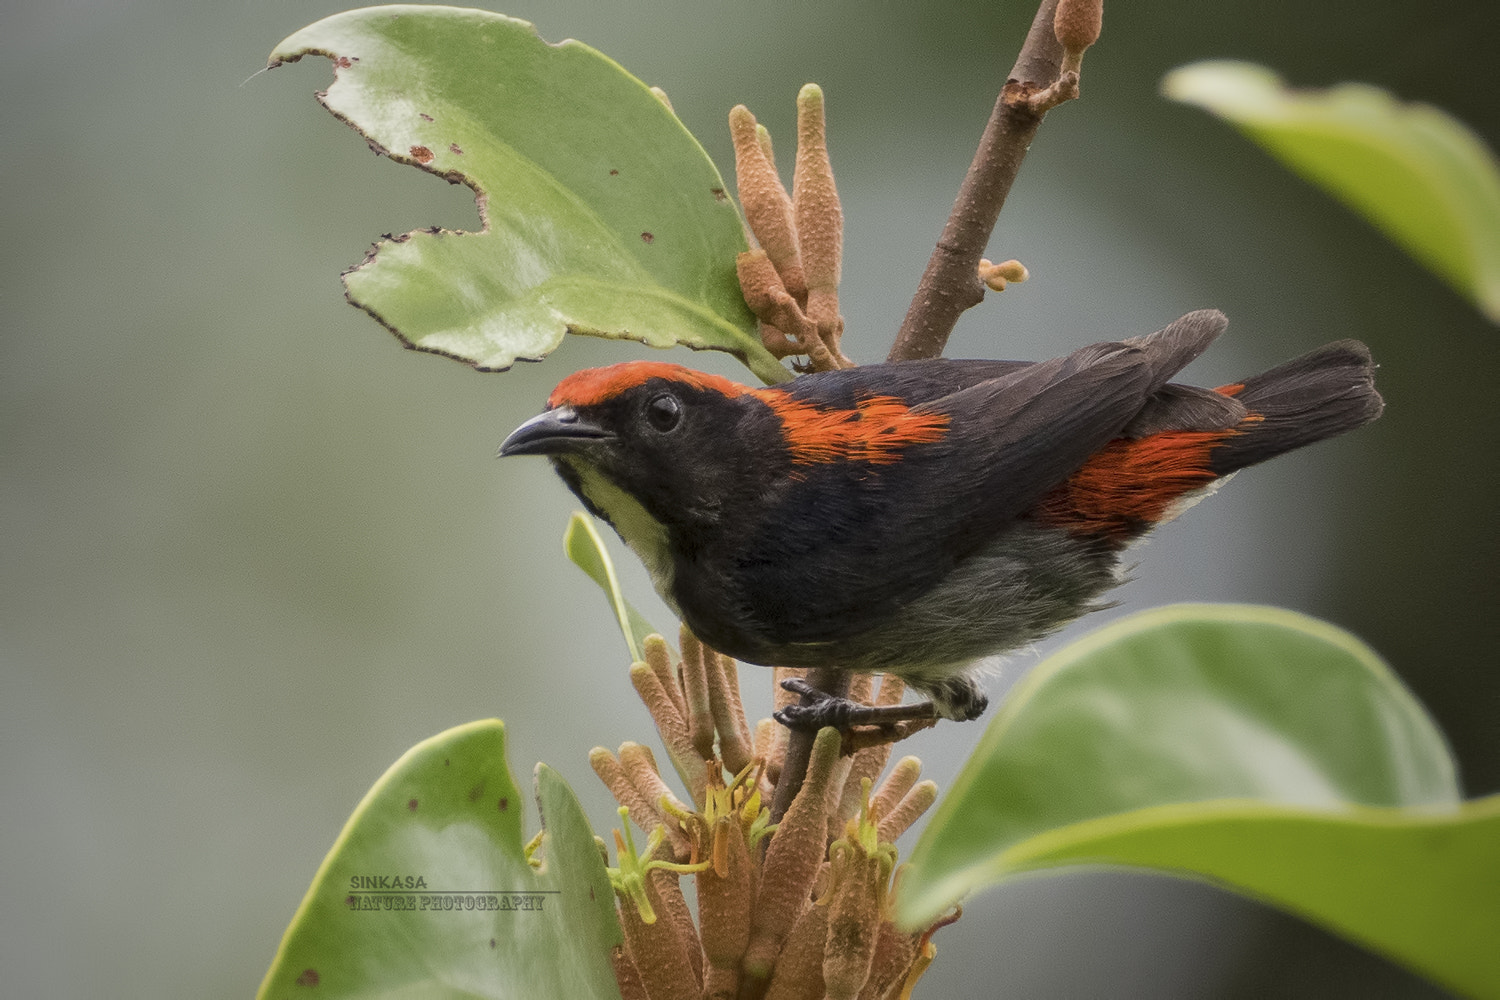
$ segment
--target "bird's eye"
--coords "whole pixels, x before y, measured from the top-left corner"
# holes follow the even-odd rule
[[[673,430],[681,420],[681,405],[674,395],[663,393],[650,400],[646,407],[646,417],[654,429],[664,433]]]

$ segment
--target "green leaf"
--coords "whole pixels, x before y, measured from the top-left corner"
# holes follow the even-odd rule
[[[589,576],[605,592],[634,662],[643,661],[642,647],[645,637],[658,633],[623,596],[611,559],[591,519],[581,512],[575,512],[570,519],[564,538],[565,551],[569,559]]]
[[[270,56],[272,67],[315,53],[334,60],[335,82],[318,99],[387,156],[475,189],[483,232],[420,231],[378,244],[372,255],[344,276],[349,298],[414,348],[454,357],[486,371],[507,368],[518,359],[539,359],[558,347],[565,332],[634,339],[659,347],[681,345],[730,351],[767,382],[784,381],[792,375],[763,348],[738,286],[734,259],[747,245],[737,210],[710,159],[673,113],[642,83],[605,56],[573,40],[550,46],[525,22],[475,9],[395,5],[348,11],[322,20],[285,39]]]
[[[608,879],[585,816],[569,788],[552,770],[537,766],[537,797],[546,831],[541,869],[534,869],[525,858],[521,795],[507,767],[503,723],[490,719],[457,727],[418,744],[399,759],[364,797],[326,857],[286,933],[258,997],[460,997],[619,998],[608,955],[621,940]],[[360,879],[400,880],[382,890]]]
[[[1476,865],[1477,839],[1492,821],[1460,812],[1454,764],[1442,736],[1425,712],[1371,650],[1343,631],[1290,611],[1242,606],[1180,605],[1125,618],[1064,648],[1037,667],[1006,701],[915,847],[897,892],[897,916],[908,925],[922,925],[974,888],[1038,869],[1073,864],[1144,865],[1206,877],[1293,910],[1450,983],[1466,974],[1422,943],[1445,941],[1477,963],[1467,931],[1429,933],[1416,924],[1451,906],[1451,920],[1493,924],[1500,893],[1453,895],[1451,886],[1470,879],[1495,888],[1494,867]],[[1377,891],[1407,904],[1372,908],[1363,901]],[[1482,894],[1489,909],[1481,918],[1472,912]]]
[[[1492,153],[1473,131],[1438,109],[1420,104],[1402,104],[1382,89],[1360,84],[1344,84],[1322,91],[1289,90],[1274,72],[1252,63],[1210,60],[1181,67],[1164,77],[1162,88],[1166,97],[1200,106],[1229,121],[1302,176],[1318,184],[1363,215],[1411,255],[1477,305],[1492,320],[1500,324],[1500,170]]]
[[[1406,965],[1464,996],[1500,998],[1500,829],[1500,795],[1465,803],[1458,812],[1433,815],[1414,810],[1354,808],[1344,814],[1326,814],[1254,803],[1219,803],[1163,807],[1081,824],[1028,840],[1006,855],[1006,865],[1016,871],[1048,869],[1066,865],[1133,865],[1206,879],[1301,916]]]

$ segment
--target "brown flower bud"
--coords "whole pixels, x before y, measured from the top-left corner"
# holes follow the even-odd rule
[[[649,1000],[644,984],[638,971],[625,946],[621,945],[613,948],[611,952],[611,960],[622,1000]]]
[[[705,967],[704,988],[703,995],[705,1000],[736,1000],[739,994],[740,974],[738,967],[722,967],[709,964]]]
[[[1077,73],[1084,52],[1098,40],[1102,29],[1102,0],[1059,0],[1054,17],[1054,34],[1065,51],[1061,71]]]
[[[758,324],[758,330],[764,347],[774,356],[780,359],[797,355],[803,353],[803,348],[774,325],[761,320]]]
[[[892,843],[903,833],[935,802],[938,793],[937,784],[929,779],[916,784],[889,814],[879,820],[879,840],[884,843]]]
[[[686,723],[663,688],[655,670],[643,663],[638,663],[631,668],[630,677],[634,687],[652,715],[674,768],[695,801],[700,801],[707,781],[707,771],[703,759],[693,747]]]
[[[826,905],[814,905],[807,908],[796,921],[788,935],[785,946],[777,960],[764,1000],[820,1000],[824,995],[823,964],[827,934],[827,920],[829,909]]]
[[[757,723],[753,732],[753,750],[756,757],[764,760],[768,757],[773,746],[776,741],[776,732],[778,725],[773,718],[761,718]]]
[[[687,712],[686,719],[692,746],[703,760],[714,758],[714,723],[710,699],[708,678],[704,646],[684,624],[680,630],[679,643],[682,655],[682,672]]]
[[[644,639],[642,643],[643,660],[652,668],[664,690],[676,707],[680,717],[685,716],[685,703],[677,673],[671,661],[671,651],[664,637],[658,634],[652,634]]]
[[[713,824],[712,839],[714,865],[697,876],[700,933],[705,957],[710,965],[737,970],[749,942],[753,903],[752,862],[743,829],[734,817],[722,816]]]
[[[873,796],[871,812],[879,819],[889,815],[896,807],[901,800],[920,778],[921,768],[921,760],[914,756],[905,756],[889,772]]]
[[[841,274],[843,219],[826,142],[826,128],[823,93],[816,84],[806,84],[798,95],[798,139],[793,187],[793,199],[796,226],[808,288],[836,290]],[[826,318],[813,312],[810,304],[809,313],[816,322]],[[837,315],[837,295],[832,298],[833,317]]]
[[[763,323],[771,326],[782,335],[790,334],[797,339],[786,349],[791,353],[813,355],[823,347],[817,329],[782,283],[782,276],[778,273],[764,249],[755,249],[738,254],[736,261],[737,274],[746,303]]]
[[[845,823],[859,814],[865,795],[864,783],[875,779],[884,768],[891,752],[891,744],[884,743],[860,749],[852,755],[848,774],[843,784],[839,803],[831,818],[837,822],[837,827],[830,827],[835,836],[841,832]]]
[[[773,315],[780,297],[789,297],[779,275],[765,250],[761,248],[753,248],[737,255],[736,262],[737,275],[743,296],[751,309],[763,322]]]
[[[716,730],[718,734],[720,758],[728,771],[737,773],[749,764],[752,758],[751,741],[742,703],[735,661],[704,646],[704,662],[708,673],[710,704]]]
[[[816,84],[806,84],[798,95],[798,141],[793,190],[795,219],[807,285],[805,313],[816,327],[819,340],[829,353],[827,360],[809,355],[816,365],[831,362],[837,367],[853,367],[838,348],[845,326],[839,311],[838,289],[841,273],[843,217],[827,147],[823,93]]]
[[[649,804],[662,824],[676,861],[687,861],[691,853],[691,839],[673,813],[688,812],[688,807],[677,798],[661,777],[653,754],[647,746],[627,741],[619,747],[618,756],[621,767],[642,799]]]
[[[654,801],[644,796],[631,780],[629,774],[615,755],[603,747],[596,747],[589,753],[589,761],[596,774],[609,790],[619,804],[628,808],[631,819],[643,833],[649,833],[662,823],[662,816]]]
[[[875,950],[868,979],[859,996],[861,1000],[880,1000],[889,995],[892,986],[903,981],[917,956],[921,934],[902,932],[889,922],[884,920],[878,928]]]
[[[776,166],[772,140],[769,130],[764,126],[757,123],[756,128],[756,136],[766,159],[774,170]]]
[[[736,180],[742,208],[751,231],[774,265],[787,291],[797,300],[805,299],[807,286],[799,246],[791,201],[757,134],[755,117],[742,104],[730,111],[729,122],[736,158]]]
[[[855,839],[836,843],[833,850],[843,852],[842,864],[836,859],[834,884],[829,901],[828,933],[823,970],[826,997],[830,1000],[855,1000],[869,978],[878,938],[884,892],[889,869],[880,855],[867,855]]]
[[[645,880],[645,891],[655,918],[650,924],[643,917],[635,901],[627,896],[621,898],[618,913],[628,950],[637,970],[641,973],[651,1000],[698,1000],[702,979],[695,974],[689,956],[689,946],[678,923],[670,914],[668,902],[661,897],[662,873],[654,872]]]
[[[826,850],[826,821],[830,784],[840,760],[841,737],[838,731],[830,727],[820,730],[815,739],[805,779],[771,839],[762,866],[759,896],[752,924],[751,940],[745,955],[744,968],[748,977],[762,980],[768,976],[786,934],[808,904],[810,887]]]
[[[704,973],[701,943],[691,910],[687,904],[681,888],[680,877],[676,872],[659,869],[648,874],[647,880],[656,890],[655,903],[660,922],[671,924],[675,930],[676,937],[680,940],[695,982],[701,988]]]

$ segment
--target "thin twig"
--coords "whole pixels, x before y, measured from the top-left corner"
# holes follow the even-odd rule
[[[887,360],[896,361],[940,356],[961,313],[983,300],[984,287],[978,276],[978,265],[1013,182],[1045,112],[1027,99],[1057,81],[1064,52],[1052,29],[1057,0],[1043,0],[1009,78],[994,107],[973,160]]]

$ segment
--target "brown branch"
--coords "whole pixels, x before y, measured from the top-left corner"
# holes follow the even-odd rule
[[[940,356],[961,313],[982,301],[985,287],[978,277],[978,265],[1016,175],[1046,111],[1028,99],[1057,82],[1064,53],[1052,27],[1058,0],[1043,0],[1009,78],[994,107],[973,160],[887,360],[896,361]]]

